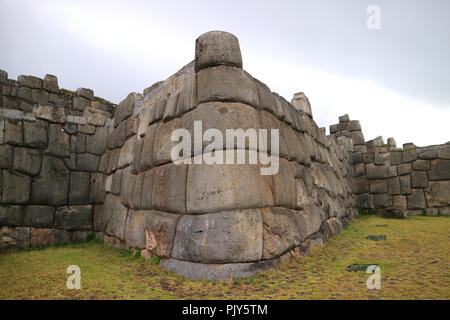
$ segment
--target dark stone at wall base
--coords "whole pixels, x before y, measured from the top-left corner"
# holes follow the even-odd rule
[[[69,242],[71,239],[71,235],[68,231],[61,229],[36,228],[35,228],[31,228],[31,246],[35,247],[39,247],[49,245],[61,244]]]
[[[30,247],[30,228],[22,227],[13,228],[11,227],[4,226],[0,228],[0,251],[12,249],[22,249]]]
[[[168,271],[171,271],[181,275],[189,279],[222,280],[227,280],[240,277],[248,277],[260,272],[279,268],[280,263],[279,259],[265,260],[257,262],[241,263],[215,264],[211,264],[197,263],[173,259],[162,259],[160,263],[160,267]]]
[[[38,227],[49,228],[53,226],[54,216],[55,211],[54,207],[48,206],[39,206],[33,205],[31,206],[26,206],[24,212],[24,226],[33,227]]]
[[[1,205],[0,208],[0,226],[9,226],[13,227],[22,225],[23,215],[23,210],[21,206],[9,206]]]
[[[59,207],[56,212],[55,219],[55,226],[58,228],[63,228],[69,230],[92,230],[92,222],[93,220],[92,215],[93,211],[91,205],[77,205],[75,206],[69,206]]]

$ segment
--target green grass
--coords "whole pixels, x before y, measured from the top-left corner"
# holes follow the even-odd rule
[[[144,259],[127,251],[108,248],[97,241],[0,254],[0,299],[450,299],[450,276],[449,272],[450,248],[450,219],[446,217],[436,217],[416,216],[401,220],[385,218],[378,215],[368,215],[353,220],[348,228],[316,249],[309,255],[285,265],[276,271],[266,272],[250,277],[221,282],[213,281],[189,280],[173,273],[168,273],[160,269],[156,262]],[[366,288],[367,272],[346,272],[347,265],[354,264],[378,264],[381,269],[381,290],[370,290]],[[67,290],[66,285],[66,268],[73,264],[81,267],[81,290]],[[368,235],[387,235],[386,241],[372,241],[364,238]]]

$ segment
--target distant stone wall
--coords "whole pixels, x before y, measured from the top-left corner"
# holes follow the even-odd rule
[[[47,74],[43,80],[32,76],[19,76],[17,81],[9,79],[5,71],[0,71],[0,203],[0,249],[21,248],[66,242],[72,240],[86,238],[93,229],[93,205],[104,202],[104,175],[98,171],[101,158],[106,148],[106,140],[116,106],[102,99],[94,97],[92,90],[81,88],[74,92],[59,88],[57,78]]]
[[[389,138],[386,145],[381,136],[362,144],[361,136],[357,135],[357,140],[361,147],[350,154],[354,169],[353,190],[356,195],[356,207],[362,209],[374,209],[378,211],[385,211],[401,216],[422,214],[431,215],[450,215],[450,144],[422,147],[417,147],[412,144],[405,144],[403,149],[396,147],[394,138]],[[358,128],[358,132],[362,131],[358,120],[351,121],[347,115],[340,117],[339,124],[330,126],[330,132],[334,135],[346,135],[349,131],[353,134],[353,128]]]

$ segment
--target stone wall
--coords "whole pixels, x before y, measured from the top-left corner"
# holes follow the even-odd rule
[[[450,144],[422,147],[417,147],[411,143],[406,144],[401,148],[397,148],[393,138],[389,138],[386,144],[380,136],[361,145],[360,149],[354,148],[354,152],[349,154],[354,168],[353,190],[356,195],[356,207],[361,209],[381,211],[402,217],[409,215],[425,214],[430,215],[450,215]],[[346,115],[339,118],[339,124],[330,126],[330,131],[334,136],[347,135],[354,132],[353,128],[358,128],[358,132],[362,131],[358,120],[350,121],[349,117]],[[362,141],[358,135],[358,142]]]
[[[330,127],[330,137],[314,122],[308,98],[300,91],[289,102],[245,71],[237,38],[226,32],[214,31],[203,34],[196,41],[195,60],[164,81],[158,82],[141,93],[130,93],[117,107],[94,96],[91,90],[79,88],[76,93],[58,88],[56,77],[48,75],[43,79],[20,76],[18,81],[8,80],[6,72],[0,72],[1,95],[0,140],[1,197],[0,216],[0,249],[43,245],[84,238],[94,231],[97,238],[114,247],[139,249],[144,256],[159,255],[162,267],[190,278],[221,279],[250,275],[273,268],[293,257],[299,257],[341,231],[357,213],[357,209],[412,210],[425,209],[428,214],[448,214],[449,188],[449,145],[398,151],[392,138],[385,146],[380,138],[365,142],[359,121],[350,121],[348,115],[341,117],[339,123]],[[189,144],[193,153],[182,155],[182,161],[173,162],[171,152],[180,141],[172,141],[173,131],[184,128],[192,138],[213,128],[225,138],[227,129],[255,130],[256,135],[276,128],[279,133],[278,171],[272,175],[262,175],[260,170],[268,167],[260,158],[266,148],[258,143],[256,147],[246,140],[240,145],[225,144],[211,152],[211,139]],[[245,164],[226,163],[226,159],[235,159],[238,153],[245,155]],[[206,157],[224,160],[223,164],[202,162]],[[270,141],[267,150],[275,149]],[[249,163],[250,159],[258,159],[255,164]]]
[[[21,248],[66,242],[87,237],[93,229],[93,205],[104,202],[104,175],[98,171],[101,158],[106,148],[106,140],[116,106],[102,99],[95,97],[92,90],[81,88],[74,92],[59,88],[57,78],[47,74],[43,80],[33,76],[19,76],[17,81],[9,79],[6,72],[0,70],[0,200],[0,249]]]
[[[105,242],[124,248],[141,248],[144,254],[155,253],[163,258],[161,263],[163,267],[191,278],[222,279],[250,274],[276,266],[283,260],[304,254],[312,246],[319,244],[342,229],[356,212],[352,207],[353,195],[348,184],[353,173],[345,147],[350,140],[327,138],[324,129],[318,128],[312,118],[309,102],[299,94],[290,103],[244,71],[237,38],[227,33],[213,32],[201,36],[196,42],[196,59],[164,82],[159,82],[141,94],[131,94],[118,105],[114,122],[114,129],[108,137],[105,167],[99,170],[107,174],[105,204],[95,207],[94,228]],[[171,159],[171,149],[177,142],[171,142],[171,134],[175,129],[186,128],[194,136],[194,121],[202,121],[203,131],[215,127],[225,135],[225,129],[280,129],[279,172],[275,175],[262,176],[259,169],[263,164],[195,164],[193,159],[205,150],[206,143],[191,156],[191,164],[174,164]],[[228,155],[238,151],[226,147],[217,154]],[[249,150],[247,144],[244,149],[248,156],[259,154],[260,150]]]

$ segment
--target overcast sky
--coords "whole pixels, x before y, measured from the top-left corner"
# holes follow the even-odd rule
[[[219,1],[74,1],[48,1],[0,0],[0,69],[6,70],[12,80],[23,74],[43,77],[48,73],[58,76],[60,87],[73,90],[79,87],[93,88],[96,95],[117,103],[124,99],[129,92],[140,92],[155,82],[165,79],[194,59],[195,38],[206,31],[221,30],[231,32],[239,38],[243,59],[244,69],[290,101],[295,92],[303,91],[310,99],[314,118],[318,125],[327,127],[337,122],[337,117],[348,112],[351,119],[360,119],[366,140],[382,135],[385,139],[394,136],[399,146],[406,142],[413,142],[420,146],[445,143],[450,139],[450,0],[395,0],[265,1],[235,0]],[[381,9],[381,29],[373,30],[367,29],[367,7],[374,4]]]

